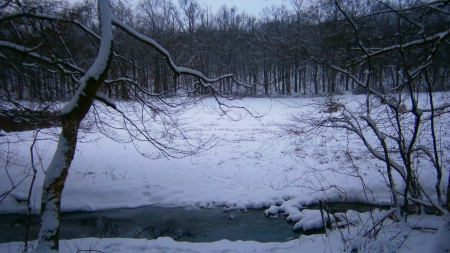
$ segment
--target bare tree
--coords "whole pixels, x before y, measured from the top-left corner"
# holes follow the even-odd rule
[[[4,52],[1,56],[7,60],[19,56],[37,66],[54,71],[73,80],[75,91],[69,102],[62,107],[60,117],[61,131],[56,151],[51,162],[46,170],[41,203],[41,225],[37,252],[45,252],[58,251],[60,202],[65,181],[75,153],[80,126],[89,111],[93,111],[95,120],[105,116],[98,112],[102,108],[103,112],[108,112],[112,115],[121,116],[123,124],[122,128],[127,129],[131,140],[143,140],[151,143],[165,156],[183,156],[195,153],[206,145],[201,142],[193,143],[187,138],[175,117],[178,110],[173,108],[183,108],[197,88],[209,89],[218,102],[224,114],[228,107],[213,84],[223,79],[230,79],[237,82],[232,75],[224,75],[217,78],[209,78],[197,71],[177,66],[166,49],[150,38],[143,35],[120,20],[113,13],[108,0],[98,0],[98,30],[100,35],[80,23],[69,15],[53,15],[42,11],[44,7],[39,6],[30,8],[18,1],[9,4],[10,11],[0,17],[0,24],[11,23],[12,34],[21,35],[28,31],[36,35],[32,41],[14,40],[14,36],[4,36],[0,42],[0,49]],[[181,75],[191,76],[195,86],[189,85],[184,86],[185,99],[164,99],[165,92],[155,93],[147,89],[122,68],[121,76],[109,80],[110,70],[113,65],[122,66],[133,63],[133,59],[127,59],[115,51],[114,41],[116,35],[113,26],[119,32],[140,43],[148,50],[152,48],[161,55],[176,79]],[[123,82],[143,108],[139,119],[103,95],[99,91],[102,86],[112,86]],[[69,29],[74,29],[85,34],[93,49],[97,49],[96,57],[87,64],[78,64],[74,58],[76,54],[69,45],[69,39],[62,34]],[[151,126],[145,127],[147,118],[156,124],[163,124],[168,127],[163,134]],[[11,94],[1,93],[7,103],[16,101]],[[172,139],[178,136],[186,139],[185,145],[181,145]],[[21,24],[25,24],[28,30],[20,28]],[[93,101],[100,101],[102,106]],[[98,120],[97,123],[106,121]]]
[[[331,96],[324,99],[322,103],[314,105],[321,117],[306,115],[293,115],[294,123],[287,128],[290,132],[297,135],[310,134],[327,128],[341,129],[359,138],[370,153],[385,164],[385,172],[388,176],[387,184],[390,188],[394,205],[400,210],[401,205],[405,215],[412,210],[410,203],[414,204],[414,211],[421,212],[421,205],[434,206],[445,214],[450,208],[448,198],[450,188],[446,187],[447,201],[442,198],[442,182],[444,152],[443,147],[439,145],[437,136],[443,134],[441,126],[448,124],[442,115],[449,113],[450,105],[446,93],[438,93],[438,78],[434,69],[439,68],[439,53],[446,50],[445,44],[449,42],[450,34],[449,27],[436,25],[437,20],[445,20],[445,15],[449,14],[448,5],[440,2],[414,3],[410,5],[403,5],[401,1],[394,5],[389,5],[383,1],[379,1],[368,11],[356,12],[356,1],[325,1],[341,13],[339,19],[347,21],[348,28],[353,32],[353,39],[349,40],[353,54],[336,61],[326,60],[313,54],[311,56],[316,62],[334,70],[352,80],[365,95],[363,100],[357,101],[358,105],[349,105]],[[421,171],[428,167],[433,167],[436,178],[434,194],[425,190],[422,185]],[[394,30],[374,29],[380,20],[393,26]],[[394,71],[394,78],[389,78],[386,73],[391,67]],[[376,40],[383,40],[383,47],[372,42]],[[394,181],[394,172],[400,176],[400,181]],[[403,185],[402,192],[397,190]]]

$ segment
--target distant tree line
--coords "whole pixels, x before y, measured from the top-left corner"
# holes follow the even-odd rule
[[[317,95],[347,91],[359,92],[358,87],[352,79],[338,71],[334,67],[346,68],[352,75],[360,77],[370,74],[372,88],[380,90],[392,89],[401,83],[405,75],[398,66],[406,59],[411,66],[420,66],[423,61],[422,48],[412,47],[404,49],[403,54],[398,52],[371,57],[370,68],[363,57],[358,63],[360,43],[365,47],[373,49],[420,40],[436,35],[448,28],[450,19],[448,8],[433,8],[421,1],[392,1],[338,0],[341,12],[333,0],[317,0],[307,5],[300,0],[291,0],[292,8],[284,6],[265,8],[258,18],[239,11],[233,7],[222,6],[216,13],[194,0],[142,0],[134,7],[124,1],[116,0],[111,3],[116,17],[144,35],[152,38],[167,49],[177,64],[198,70],[208,76],[216,76],[230,72],[243,83],[253,85],[253,88],[245,88],[228,79],[213,84],[218,91],[224,94],[259,96]],[[24,17],[22,22],[3,22],[0,31],[0,40],[21,45],[41,55],[54,55],[48,60],[67,59],[63,64],[36,63],[35,59],[14,57],[10,48],[6,50],[0,45],[0,79],[2,91],[10,97],[19,100],[39,100],[43,101],[66,100],[71,97],[77,88],[79,77],[83,74],[76,66],[85,69],[94,61],[99,42],[97,22],[96,2],[88,0],[71,5],[64,1],[38,1],[28,0],[26,9],[35,4],[39,12],[62,16],[77,21],[79,26],[84,26],[97,33],[87,34],[76,25],[52,20],[31,20]],[[145,45],[117,29],[115,33],[115,60],[110,73],[117,76],[99,90],[106,97],[114,99],[132,99],[146,90],[165,96],[172,96],[180,92],[177,87],[192,83],[192,95],[204,95],[210,92],[207,88],[195,89],[197,80],[190,76],[176,77],[164,58],[155,50],[149,51]],[[448,90],[450,86],[450,46],[447,39],[447,44],[440,46],[434,61],[429,64],[435,91]],[[342,13],[347,13],[359,28],[356,32]],[[408,11],[399,13],[394,10],[396,6]],[[8,13],[8,5],[4,5],[0,12]],[[450,1],[438,1],[445,7]],[[429,89],[424,80],[423,90]],[[126,85],[131,81],[139,85]],[[422,43],[420,47],[430,46]],[[75,66],[68,69],[67,64]]]
[[[61,127],[57,149],[46,171],[41,202],[41,225],[37,252],[58,251],[60,202],[65,181],[74,156],[83,122],[95,127],[99,132],[116,141],[143,141],[151,143],[157,150],[154,155],[139,151],[144,156],[153,158],[190,156],[214,145],[198,136],[189,135],[178,117],[205,97],[212,96],[216,99],[218,112],[225,115],[229,109],[241,109],[253,115],[251,111],[227,102],[235,96],[276,96],[319,95],[349,91],[366,93],[366,99],[353,108],[329,95],[318,107],[318,115],[309,114],[296,116],[287,128],[292,134],[302,137],[309,134],[318,136],[324,128],[339,129],[359,138],[371,154],[385,165],[385,171],[379,170],[391,192],[399,221],[409,210],[412,202],[417,211],[424,205],[434,206],[447,216],[450,209],[449,182],[445,194],[442,188],[445,171],[445,148],[440,139],[446,132],[444,114],[449,113],[448,94],[435,92],[449,89],[450,0],[425,1],[415,0],[314,0],[303,6],[301,0],[291,0],[293,12],[284,6],[265,9],[258,19],[224,6],[215,14],[194,0],[180,0],[175,4],[168,0],[146,0],[139,2],[136,9],[120,0],[87,0],[72,6],[63,1],[45,0],[7,0],[0,3],[0,115],[28,124],[55,122]],[[435,173],[435,194],[431,195],[422,186],[421,172],[423,168]],[[31,190],[28,196],[28,215],[32,211]],[[30,185],[31,189],[38,170],[31,161],[34,175]],[[36,131],[35,140],[31,146],[31,160],[34,156],[32,149],[40,132]],[[129,100],[137,103],[115,103],[114,100]],[[116,134],[115,130],[127,132],[125,137]],[[405,185],[401,193],[397,187]]]

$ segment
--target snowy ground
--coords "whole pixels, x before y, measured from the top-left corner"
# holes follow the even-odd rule
[[[241,105],[249,106],[265,116],[258,120],[249,116],[239,121],[231,121],[212,112],[209,107],[199,107],[190,112],[194,123],[190,125],[190,131],[217,138],[218,142],[214,147],[199,156],[176,159],[149,160],[139,155],[131,144],[118,143],[94,133],[83,134],[67,179],[62,198],[62,211],[90,211],[123,207],[130,208],[148,205],[173,206],[198,206],[202,208],[222,206],[227,210],[255,208],[267,208],[276,205],[282,205],[281,209],[276,207],[268,209],[268,214],[278,211],[288,212],[294,221],[299,221],[299,207],[323,200],[334,201],[371,202],[377,204],[391,204],[391,198],[384,179],[378,171],[379,163],[373,159],[356,140],[348,139],[345,133],[335,132],[327,135],[315,136],[301,142],[283,133],[277,125],[286,121],[295,110],[285,104],[296,100],[271,100],[263,98],[241,100]],[[93,248],[107,252],[208,252],[312,252],[340,252],[351,244],[342,244],[343,235],[335,230],[326,235],[305,236],[285,243],[232,242],[225,240],[212,243],[198,243],[176,242],[169,238],[160,238],[156,240],[112,239],[99,240],[94,238],[61,241],[62,252],[75,252],[76,247],[83,249]],[[396,232],[396,239],[391,244],[397,245],[404,252],[423,252],[432,245],[435,230],[413,230],[403,222],[388,226],[382,233],[388,241]],[[16,185],[29,170],[29,141],[9,146],[15,164],[10,164],[7,175],[3,165],[0,171],[0,193],[11,188],[10,177]],[[359,154],[357,162],[364,177],[365,183],[371,191],[368,198],[358,177],[347,176],[337,170],[341,150],[347,150],[349,145],[353,153]],[[0,203],[0,213],[23,213],[27,210],[24,201],[28,196],[29,177]],[[50,140],[40,140],[37,145],[45,151],[42,160],[43,169],[48,164],[55,148],[55,143]],[[43,176],[40,168],[32,196],[33,211],[38,213]],[[357,238],[365,219],[360,218],[360,222],[346,232],[348,238]],[[2,137],[11,140],[31,137],[31,131],[18,134],[9,133]],[[0,252],[13,252],[18,248],[13,243],[0,245]],[[387,244],[378,239],[371,249],[365,249],[369,252],[376,247],[383,248]],[[426,180],[425,188],[432,192],[434,188],[434,180]],[[441,138],[443,147],[449,147],[450,139],[448,135]],[[435,229],[442,218],[430,222],[428,228]],[[153,151],[151,146],[140,143],[140,150]],[[433,174],[425,172],[423,178],[434,178]],[[303,187],[284,187],[292,182]],[[448,164],[443,178],[447,178]],[[431,217],[415,217],[423,220]],[[352,99],[350,94],[346,99]]]

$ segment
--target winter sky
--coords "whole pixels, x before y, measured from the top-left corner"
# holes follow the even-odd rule
[[[249,14],[253,15],[258,16],[265,7],[269,7],[273,5],[277,6],[281,6],[283,4],[290,6],[290,0],[225,0],[197,0],[202,4],[212,7],[213,12],[216,12],[222,5],[226,4],[227,7],[231,7],[236,6],[239,12],[244,11]]]
[[[265,7],[271,7],[272,5],[279,6],[284,4],[290,8],[291,4],[291,0],[197,0],[201,5],[206,6],[210,6],[214,14],[221,6],[225,4],[228,8],[236,6],[239,12],[244,11],[249,14],[256,16],[258,16]],[[141,0],[128,0],[129,3],[135,5]],[[73,3],[77,2],[82,0],[68,0]],[[178,3],[178,0],[171,0],[175,3]]]

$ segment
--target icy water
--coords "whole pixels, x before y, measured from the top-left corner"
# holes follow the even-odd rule
[[[225,239],[232,240],[252,240],[262,242],[281,242],[298,237],[299,234],[292,231],[293,224],[288,223],[285,219],[270,219],[264,216],[263,210],[249,210],[245,212],[236,211],[228,212],[222,212],[222,208],[205,209],[195,208],[166,208],[151,206],[133,209],[119,209],[90,212],[61,213],[61,239],[68,239],[90,237],[115,238],[113,237],[154,239],[160,236],[168,236],[178,241],[209,242]],[[22,215],[10,214],[12,215],[0,215],[0,243],[23,240],[26,223],[26,217]],[[36,239],[39,225],[39,216],[34,216],[31,221],[30,239]],[[234,219],[229,219],[232,214]]]
[[[292,223],[286,221],[285,217],[280,214],[279,219],[270,219],[264,215],[264,209],[256,210],[223,212],[221,208],[203,209],[195,207],[189,208],[171,208],[151,206],[131,209],[116,209],[91,212],[82,212],[62,213],[60,239],[69,239],[90,237],[113,238],[117,237],[126,238],[138,238],[155,239],[161,236],[167,236],[179,241],[202,242],[211,242],[226,239],[233,241],[238,240],[249,240],[261,242],[282,242],[299,236],[301,232],[294,232]],[[0,215],[0,243],[23,240],[26,228],[26,215],[10,214],[8,215]],[[381,206],[357,203],[328,203],[328,209],[330,213],[345,212],[350,209],[362,212],[372,211],[376,208],[381,209],[389,209],[389,206]],[[39,216],[33,216],[30,223],[30,239],[36,239],[39,227]],[[308,207],[310,209],[319,209],[319,203]],[[320,233],[324,230],[310,231],[310,233]]]

